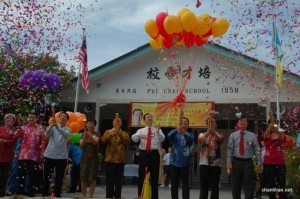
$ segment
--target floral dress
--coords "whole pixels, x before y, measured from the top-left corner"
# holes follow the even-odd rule
[[[99,144],[95,145],[89,140],[85,140],[85,143],[83,148],[82,149],[82,154],[80,166],[80,178],[82,182],[86,182],[90,180],[96,180],[98,167],[98,161],[99,163],[98,156],[98,145]],[[94,137],[99,137],[99,133],[95,132],[93,133]]]

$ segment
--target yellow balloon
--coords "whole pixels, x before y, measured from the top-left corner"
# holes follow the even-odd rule
[[[211,35],[203,38],[201,39],[206,42],[207,42]]]
[[[168,15],[164,20],[164,27],[166,31],[168,34],[179,33],[183,30],[182,29],[179,18],[176,16],[172,15]]]
[[[192,29],[192,33],[195,35],[199,35],[201,31],[201,28],[200,23],[198,19],[199,18],[196,18],[196,22],[194,28]]]
[[[187,11],[190,11],[190,9],[185,7],[185,8],[180,9],[177,14],[178,17],[180,18],[183,13]]]
[[[195,25],[197,20],[196,21],[196,17],[194,13],[190,11],[186,11],[181,15],[180,19],[183,30],[185,30],[187,32],[191,32]]]
[[[158,50],[162,47],[163,43],[162,41],[162,37],[159,35],[156,39],[150,38],[149,42],[151,47]]]
[[[177,48],[181,48],[183,45],[183,41],[177,41],[175,44],[175,45]]]
[[[212,27],[213,23],[213,19],[209,14],[205,13],[197,17],[197,21],[198,21],[200,27],[199,32],[200,30],[199,34],[200,36],[208,32]]]
[[[226,33],[229,27],[229,23],[227,19],[223,18],[219,18],[215,20],[212,26],[212,35],[215,37],[219,37]]]
[[[159,30],[158,25],[157,27],[156,21],[155,21],[151,19],[149,20],[147,20],[145,24],[145,29],[147,33],[150,37],[155,38],[158,36]]]

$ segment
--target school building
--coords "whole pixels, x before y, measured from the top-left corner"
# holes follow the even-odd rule
[[[112,128],[112,122],[117,112],[123,118],[123,129],[127,131],[132,135],[139,127],[131,125],[132,109],[131,102],[140,103],[149,102],[153,104],[160,102],[172,102],[177,95],[179,86],[183,80],[170,79],[170,68],[174,74],[175,69],[185,75],[191,75],[184,90],[187,102],[212,102],[218,126],[218,131],[225,134],[225,140],[222,147],[223,166],[222,170],[221,181],[227,181],[226,166],[226,148],[228,137],[234,130],[238,113],[243,113],[248,117],[249,129],[255,133],[261,133],[265,127],[265,123],[268,117],[268,112],[272,109],[276,113],[277,96],[279,101],[282,127],[293,133],[297,130],[291,125],[300,119],[300,76],[289,73],[283,73],[283,86],[279,88],[278,96],[276,92],[275,67],[260,61],[212,43],[208,43],[201,47],[182,48],[159,51],[151,48],[149,44],[144,45],[113,60],[89,71],[90,91],[89,95],[80,87],[78,102],[78,111],[98,121],[97,129],[102,133],[106,130]],[[76,90],[75,85],[74,88],[65,90],[60,105],[70,110],[74,109]],[[199,178],[198,168],[199,154],[197,140],[195,139],[195,155],[193,159],[193,169],[192,173],[194,180]],[[132,163],[132,157],[137,144],[132,142],[127,150],[127,164]],[[193,134],[197,138],[200,132],[207,130],[203,127],[190,128]],[[162,127],[162,131],[167,134],[173,127]],[[105,147],[102,143],[100,150],[105,155]],[[162,145],[167,149],[169,144],[167,140]]]

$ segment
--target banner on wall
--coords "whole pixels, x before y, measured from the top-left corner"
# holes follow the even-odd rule
[[[153,115],[153,124],[162,127],[175,127],[179,124],[180,110],[175,108],[166,108],[173,102],[131,102],[130,109],[131,107],[130,116],[130,127],[141,127],[145,126],[143,119],[143,114],[149,113]],[[183,106],[184,113],[184,117],[187,117],[189,120],[189,127],[194,128],[206,128],[207,126],[205,121],[208,116],[210,111],[214,110],[214,102],[185,102]]]

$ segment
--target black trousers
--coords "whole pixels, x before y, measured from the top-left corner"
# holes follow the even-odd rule
[[[67,159],[54,159],[46,158],[45,156],[44,169],[44,175],[43,192],[43,196],[48,196],[49,194],[49,189],[50,183],[52,179],[52,175],[54,171],[54,167],[55,169],[55,183],[54,192],[55,196],[61,196],[62,185],[63,181],[64,174],[67,163]]]
[[[182,188],[182,199],[188,199],[190,198],[189,181],[189,167],[179,167],[172,165],[171,166],[171,198],[174,199],[178,199],[178,194],[179,182],[181,178]]]
[[[106,162],[106,198],[121,198],[122,185],[122,181],[124,170],[124,164],[122,163],[112,163]]]
[[[141,150],[140,149],[140,154],[139,171],[138,190],[138,195],[140,198],[142,190],[145,176],[145,168],[148,167],[148,171],[150,172],[151,194],[151,199],[158,199],[158,184],[159,172],[160,156],[158,150],[153,150],[149,152]]]
[[[279,190],[284,190],[279,192],[280,199],[285,199],[287,198],[287,194],[285,191],[285,185],[286,177],[285,179],[286,173],[286,165],[265,164],[264,164],[263,167],[263,172],[262,176],[263,180],[263,188],[272,189],[276,188]],[[276,198],[276,191],[274,192],[268,192],[269,196],[270,199]]]
[[[4,197],[5,196],[7,180],[8,180],[10,168],[11,167],[11,163],[6,162],[4,163],[0,163],[0,197]]]
[[[254,197],[255,183],[255,172],[253,163],[252,159],[242,160],[234,158],[233,157],[232,166],[232,193],[233,199],[241,199],[241,190],[243,186],[245,194],[245,199],[253,199]]]
[[[39,168],[39,163],[31,160],[18,160],[18,194],[24,194],[23,189],[24,191],[25,182],[27,174],[28,174],[29,178],[28,183],[28,196],[33,196],[35,195],[37,174],[40,169]]]
[[[210,188],[211,190],[211,192],[210,199],[219,199],[219,184],[220,180],[221,168],[220,166],[214,166],[200,165],[199,169],[200,175],[200,199],[208,199],[208,192]]]
[[[79,184],[80,174],[80,164],[76,165],[72,165],[71,172],[71,184],[70,191],[75,192],[76,192],[76,189]]]

